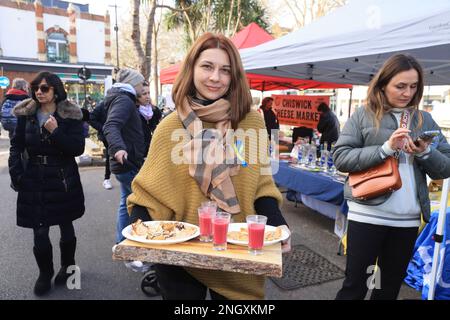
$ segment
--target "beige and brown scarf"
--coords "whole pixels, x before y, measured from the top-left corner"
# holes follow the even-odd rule
[[[189,164],[189,173],[195,180],[204,194],[211,199],[217,202],[219,208],[229,213],[236,214],[240,212],[240,208],[231,177],[238,174],[239,168],[233,148],[226,148],[224,144],[226,134],[228,129],[231,129],[230,114],[231,111],[230,104],[227,100],[221,99],[209,105],[205,106],[199,104],[189,99],[185,99],[183,105],[178,108],[178,114],[184,126],[188,131],[192,138],[183,148],[183,153],[185,158]],[[215,129],[203,129],[203,125],[202,121],[214,124]]]

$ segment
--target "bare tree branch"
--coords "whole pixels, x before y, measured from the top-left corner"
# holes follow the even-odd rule
[[[231,0],[230,4],[230,8],[229,13],[227,26],[226,31],[226,36],[230,37],[231,23],[231,22],[233,14],[234,4],[234,0]]]
[[[192,9],[192,6],[187,7],[185,8],[179,9],[166,5],[157,5],[157,8],[165,8],[170,10],[174,12],[183,12],[188,11]]]
[[[237,14],[235,26],[233,31],[231,35],[230,33],[230,37],[234,36],[236,33],[240,23],[241,17],[241,0],[238,0],[237,9]]]

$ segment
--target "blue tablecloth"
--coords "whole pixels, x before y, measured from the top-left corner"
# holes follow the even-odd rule
[[[288,162],[282,161],[278,162],[274,161],[272,163],[274,181],[279,185],[297,192],[312,197],[318,200],[330,203],[339,206],[342,213],[347,214],[348,210],[347,203],[343,195],[343,183],[337,181],[325,173],[321,172],[312,172],[298,168],[291,167]],[[277,163],[280,167],[276,170]]]

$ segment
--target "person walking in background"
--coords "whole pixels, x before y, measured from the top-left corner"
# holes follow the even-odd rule
[[[14,133],[17,123],[17,118],[13,115],[12,110],[19,102],[29,98],[29,93],[28,82],[21,78],[15,78],[12,83],[12,87],[7,92],[4,100],[0,107],[1,109],[1,123],[3,127],[9,134],[9,138],[11,139]]]
[[[143,86],[143,90],[141,94],[137,98],[137,103],[139,107],[139,112],[142,120],[143,130],[145,145],[145,157],[147,157],[151,141],[154,131],[161,120],[162,114],[158,107],[151,104],[150,91],[149,84],[146,80]]]
[[[52,248],[49,236],[49,227],[55,225],[59,225],[61,236],[60,242],[61,258],[61,268],[55,278],[55,285],[64,285],[70,274],[66,273],[69,266],[75,265],[76,237],[72,221],[81,217],[85,211],[83,190],[75,157],[80,155],[84,152],[85,140],[83,136],[82,113],[80,108],[66,100],[67,96],[62,82],[56,75],[48,72],[40,72],[31,83],[32,98],[22,101],[14,107],[13,113],[18,119],[16,131],[11,141],[9,161],[9,170],[13,189],[18,191],[17,208],[17,226],[34,229],[34,243],[33,252],[39,268],[39,276],[35,284],[34,291],[36,295],[43,295],[51,289],[51,280],[54,274]]]
[[[240,166],[237,162],[232,148],[226,153],[220,138],[227,134],[227,129],[239,129],[257,132],[264,131],[265,127],[261,116],[250,108],[252,99],[238,51],[229,39],[221,35],[206,33],[195,42],[188,53],[173,88],[173,97],[177,111],[166,117],[157,127],[150,146],[150,151],[144,165],[132,183],[132,193],[128,199],[131,222],[142,220],[173,220],[198,224],[197,210],[202,202],[210,199],[217,202],[220,210],[232,213],[234,222],[245,222],[246,216],[256,213],[268,216],[268,224],[278,226],[286,224],[280,210],[282,197],[274,183],[271,173],[263,174],[264,168],[271,167],[258,159],[248,167]],[[263,299],[265,277],[238,273],[157,264],[154,266],[163,299],[205,299],[208,289],[212,299]],[[204,161],[179,165],[172,157],[181,143],[171,138],[176,131],[190,139],[184,139],[184,159],[199,159],[206,153],[223,154],[221,163]],[[259,139],[259,146],[267,153],[267,135]],[[246,147],[242,155],[246,160],[254,154],[250,155],[250,148]],[[288,239],[283,245],[283,250],[290,251],[290,243]]]
[[[317,129],[321,135],[320,140],[320,144],[327,143],[328,150],[330,150],[332,144],[338,140],[340,130],[340,126],[339,121],[336,115],[332,112],[330,108],[327,104],[322,102],[318,107],[318,112],[320,113],[320,117],[319,121],[317,125]]]
[[[266,127],[268,134],[270,140],[272,140],[272,130],[279,130],[279,127],[280,128],[278,119],[275,113],[272,108],[273,102],[273,98],[271,97],[265,97],[262,101],[260,108],[263,112]]]
[[[144,77],[138,72],[132,69],[120,69],[116,76],[116,82],[108,92],[104,100],[105,107],[107,111],[107,118],[102,130],[108,144],[108,151],[110,158],[110,167],[120,184],[121,192],[120,202],[117,214],[116,237],[116,244],[123,240],[122,231],[129,223],[129,217],[126,206],[126,201],[128,196],[131,192],[131,183],[137,173],[142,165],[145,155],[145,146],[141,120],[137,105],[136,97],[141,94],[143,89]]]
[[[110,179],[111,175],[110,164],[108,152],[108,144],[103,131],[103,127],[106,121],[107,115],[107,110],[106,112],[104,101],[100,101],[95,107],[93,111],[90,113],[90,117],[88,122],[93,128],[97,130],[97,135],[99,140],[103,143],[106,150],[105,161],[105,172],[104,176],[103,187],[108,190],[112,189],[112,184]]]
[[[371,299],[396,299],[407,270],[421,222],[421,214],[426,223],[430,216],[430,202],[426,178],[426,174],[433,179],[444,179],[450,177],[450,146],[441,132],[431,147],[430,140],[414,140],[422,131],[440,129],[429,113],[418,110],[424,87],[422,68],[414,58],[407,55],[399,54],[391,57],[386,61],[370,83],[366,106],[355,111],[345,125],[335,146],[334,161],[337,169],[343,172],[356,172],[368,169],[381,163],[389,156],[399,155],[399,171],[402,182],[401,188],[394,192],[369,200],[362,200],[353,198],[347,182],[343,192],[348,200],[347,262],[344,282],[335,299],[364,299],[368,290],[368,278],[373,276],[368,270],[376,264],[381,281],[372,291]]]

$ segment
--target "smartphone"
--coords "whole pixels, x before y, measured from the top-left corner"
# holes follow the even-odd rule
[[[418,139],[420,139],[424,141],[428,141],[432,140],[432,139],[440,134],[440,131],[438,130],[431,130],[429,131],[425,131],[418,136],[418,138],[416,138],[414,142],[417,146],[418,144]]]

